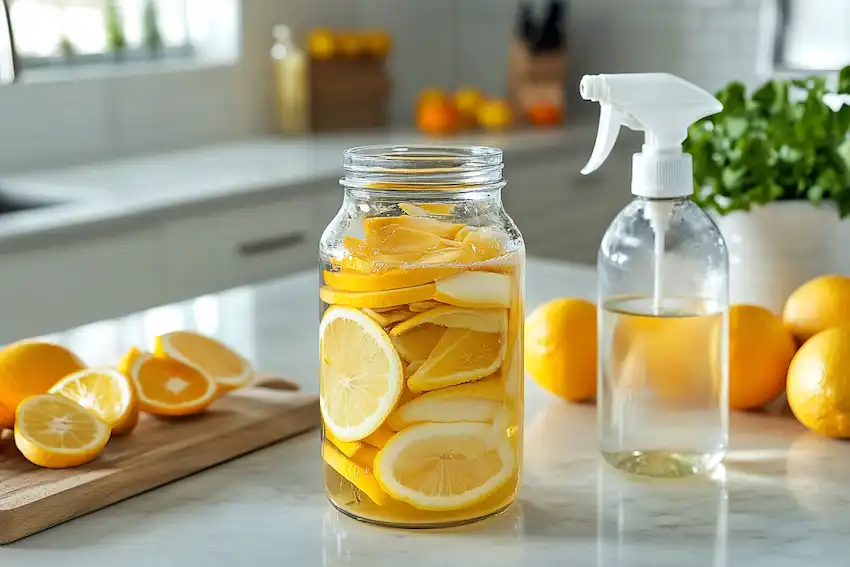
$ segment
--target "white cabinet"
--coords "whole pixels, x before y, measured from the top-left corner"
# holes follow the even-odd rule
[[[186,298],[278,277],[316,265],[318,238],[315,234],[314,223],[315,197],[285,198],[241,208],[230,207],[169,222],[164,234],[167,258],[166,272],[174,299]]]
[[[150,229],[103,232],[72,244],[28,251],[21,253],[0,254],[0,296],[2,303],[0,330],[0,344],[25,337],[40,335],[124,314],[161,303],[168,296],[163,274],[158,269],[157,231]]]

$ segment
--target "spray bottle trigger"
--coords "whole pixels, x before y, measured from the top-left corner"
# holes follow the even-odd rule
[[[604,162],[610,154],[617,140],[622,122],[620,113],[616,111],[610,104],[601,104],[601,112],[597,135],[594,147],[588,162],[581,171],[582,175],[587,175],[597,170]]]

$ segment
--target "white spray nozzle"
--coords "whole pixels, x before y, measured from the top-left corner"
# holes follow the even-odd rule
[[[663,73],[641,74],[587,75],[580,82],[580,93],[584,99],[601,103],[601,113],[596,142],[590,158],[582,173],[587,175],[599,168],[610,154],[616,142],[621,126],[645,132],[646,140],[641,153],[634,155],[632,190],[636,195],[653,198],[670,198],[690,195],[693,190],[691,157],[681,151],[681,145],[687,137],[688,127],[698,120],[722,110],[722,104],[706,91],[676,76]]]

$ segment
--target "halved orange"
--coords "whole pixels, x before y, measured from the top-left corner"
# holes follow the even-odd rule
[[[148,354],[138,355],[129,372],[139,398],[140,409],[153,414],[173,416],[188,415],[202,412],[215,400],[218,390],[217,383],[210,377],[196,368],[173,358],[156,357]]]
[[[122,435],[130,433],[138,423],[139,417],[137,397],[133,386],[128,377],[114,368],[89,368],[74,373],[62,379],[50,389],[50,393],[60,395],[93,412],[111,427],[113,435]]]
[[[92,461],[102,452],[110,437],[110,426],[93,413],[67,398],[53,394],[43,394],[29,397],[19,405],[16,412],[14,437],[16,445],[23,455],[32,463],[47,468],[65,468],[78,466]]]
[[[250,363],[236,352],[213,338],[197,333],[189,331],[176,331],[156,337],[155,342],[155,354],[177,360],[198,369],[215,381],[222,390],[231,390],[246,386],[253,380],[255,373]]]

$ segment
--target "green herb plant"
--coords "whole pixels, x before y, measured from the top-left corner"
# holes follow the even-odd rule
[[[118,56],[122,56],[127,47],[126,37],[124,32],[122,19],[120,9],[115,0],[107,0],[105,4],[105,23],[107,43],[111,51]]]
[[[834,201],[841,217],[850,215],[850,107],[846,104],[835,110],[823,101],[829,93],[850,94],[850,65],[839,72],[837,89],[829,90],[826,77],[816,76],[803,79],[768,81],[748,96],[743,83],[732,82],[715,95],[725,107],[721,113],[705,118],[691,127],[684,147],[693,157],[695,184],[695,201],[703,207],[725,214],[734,211],[748,211],[753,206],[784,200],[806,200],[818,204],[825,200]]]

